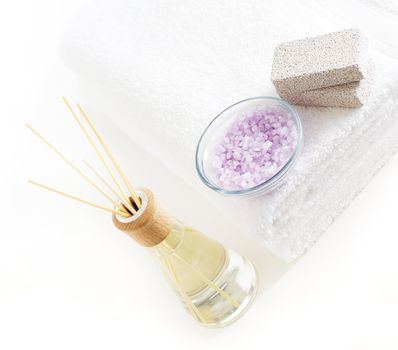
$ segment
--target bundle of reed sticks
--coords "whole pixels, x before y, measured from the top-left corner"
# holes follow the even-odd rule
[[[127,218],[135,219],[134,215],[140,210],[142,204],[141,199],[137,194],[125,173],[111,152],[108,146],[88,115],[82,107],[77,103],[76,106],[81,116],[79,116],[65,97],[62,97],[64,103],[83,133],[111,179],[112,183],[106,180],[104,176],[87,161],[83,161],[87,167],[97,179],[96,181],[74,162],[67,157],[35,129],[27,123],[27,127],[66,163],[114,206],[113,208],[87,200],[73,194],[68,193],[48,185],[32,180],[27,181],[32,184],[80,202],[111,213],[115,215],[120,215]],[[169,276],[174,282],[177,290],[188,309],[200,322],[205,323],[204,317],[181,286],[179,279],[173,266],[170,260],[170,256],[174,256],[189,269],[210,288],[214,290],[235,307],[240,307],[239,303],[217,285],[175,252],[171,250],[170,255],[163,258],[168,271]],[[122,229],[119,224],[115,226]],[[146,209],[143,207],[141,211]],[[98,184],[99,181],[102,185]]]
[[[76,106],[81,115],[79,116],[65,97],[62,97],[65,105],[84,134],[86,138],[112,180],[111,184],[101,175],[100,171],[96,170],[89,162],[83,161],[87,167],[97,179],[96,181],[74,162],[68,158],[57,148],[36,130],[27,123],[27,127],[52,150],[67,164],[115,207],[111,208],[79,197],[33,180],[27,180],[32,184],[86,204],[109,212],[127,217],[134,215],[141,206],[141,202],[128,178],[111,152],[108,146],[88,115],[78,102]],[[97,183],[97,181],[101,182],[102,186]]]

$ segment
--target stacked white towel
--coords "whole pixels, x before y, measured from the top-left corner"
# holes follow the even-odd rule
[[[341,29],[341,23],[333,23],[297,2],[278,0],[269,1],[255,0],[201,0],[149,0],[143,1],[121,0],[100,0],[89,6],[69,28],[61,45],[62,56],[69,66],[83,77],[103,87],[109,99],[115,95],[122,104],[123,113],[113,113],[114,121],[137,142],[196,188],[212,198],[243,231],[251,233],[275,254],[286,261],[297,258],[312,245],[398,147],[398,78],[397,61],[374,51],[377,74],[373,98],[361,109],[298,108],[304,126],[304,148],[295,168],[282,186],[273,192],[257,198],[226,198],[205,189],[198,179],[194,167],[194,153],[197,141],[204,128],[218,112],[236,101],[252,96],[276,94],[269,79],[274,47],[281,42]]]

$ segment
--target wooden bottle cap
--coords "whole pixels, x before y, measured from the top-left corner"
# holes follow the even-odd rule
[[[171,231],[173,219],[160,208],[155,200],[153,193],[147,188],[142,189],[137,189],[136,192],[142,203],[137,213],[129,217],[124,217],[120,215],[114,214],[112,218],[114,223],[117,228],[125,232],[134,239],[141,245],[147,247],[151,247],[156,245],[163,241]]]

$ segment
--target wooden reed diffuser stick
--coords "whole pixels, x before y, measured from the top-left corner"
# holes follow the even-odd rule
[[[114,157],[107,146],[102,137],[97,130],[93,124],[91,120],[87,114],[79,104],[77,104],[77,106],[79,110],[87,122],[101,144],[103,148],[112,162],[115,167],[123,180],[131,195],[138,208],[142,205],[139,199],[127,177]]]
[[[62,159],[80,175],[88,182],[99,192],[107,198],[111,203],[117,207],[119,207],[119,203],[115,201],[106,193],[78,167],[71,161],[65,156],[37,131],[32,127],[28,124],[25,125],[46,144]]]
[[[37,182],[33,180],[28,180],[28,182],[34,185],[45,189],[56,193],[61,195],[75,200],[86,204],[106,211],[115,214],[119,214],[125,217],[129,217],[130,215],[125,212],[120,211],[118,210],[114,210],[106,207],[99,204],[94,203],[81,198],[74,195],[70,194],[67,193],[54,188]]]
[[[96,169],[86,161],[84,159],[84,162],[89,169],[94,173],[109,190],[123,203],[132,214],[135,213],[136,213],[136,210],[131,206],[133,205],[129,204],[128,205],[125,203],[125,199],[116,191]]]
[[[177,289],[180,294],[186,305],[191,311],[194,315],[196,315],[201,322],[205,323],[206,321],[200,311],[188,296],[181,286],[181,285],[176,274],[174,269],[168,256],[166,256],[163,258],[169,271],[170,277],[173,279]]]
[[[67,107],[85,135],[88,141],[101,161],[117,187],[119,191],[121,196],[119,196],[123,203],[132,213],[136,213],[136,211],[131,204],[129,200],[125,195],[125,193],[122,188],[118,181],[99,150],[90,135],[85,127],[81,121],[78,117],[66,98],[62,97],[63,100]]]
[[[234,307],[239,308],[240,304],[231,297],[230,295],[220,288],[203,274],[198,270],[196,269],[182,258],[181,256],[177,254],[174,251],[170,253],[180,261],[195,274],[202,280],[210,287],[216,291],[223,297],[231,303]]]

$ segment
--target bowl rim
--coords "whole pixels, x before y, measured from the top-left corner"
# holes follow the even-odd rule
[[[209,188],[221,194],[231,196],[243,196],[253,194],[259,194],[270,190],[277,186],[281,181],[293,167],[296,162],[302,147],[303,133],[303,129],[301,119],[297,111],[287,102],[277,97],[269,96],[255,96],[238,101],[227,107],[219,113],[211,121],[203,131],[197,143],[195,154],[195,160],[196,172],[203,183]],[[297,144],[295,149],[291,156],[284,166],[275,174],[267,180],[247,189],[231,190],[225,189],[212,183],[204,173],[203,164],[203,159],[199,159],[201,150],[203,140],[206,134],[212,126],[215,121],[226,112],[236,106],[254,100],[262,100],[273,101],[284,107],[291,115],[296,124],[297,130]]]

